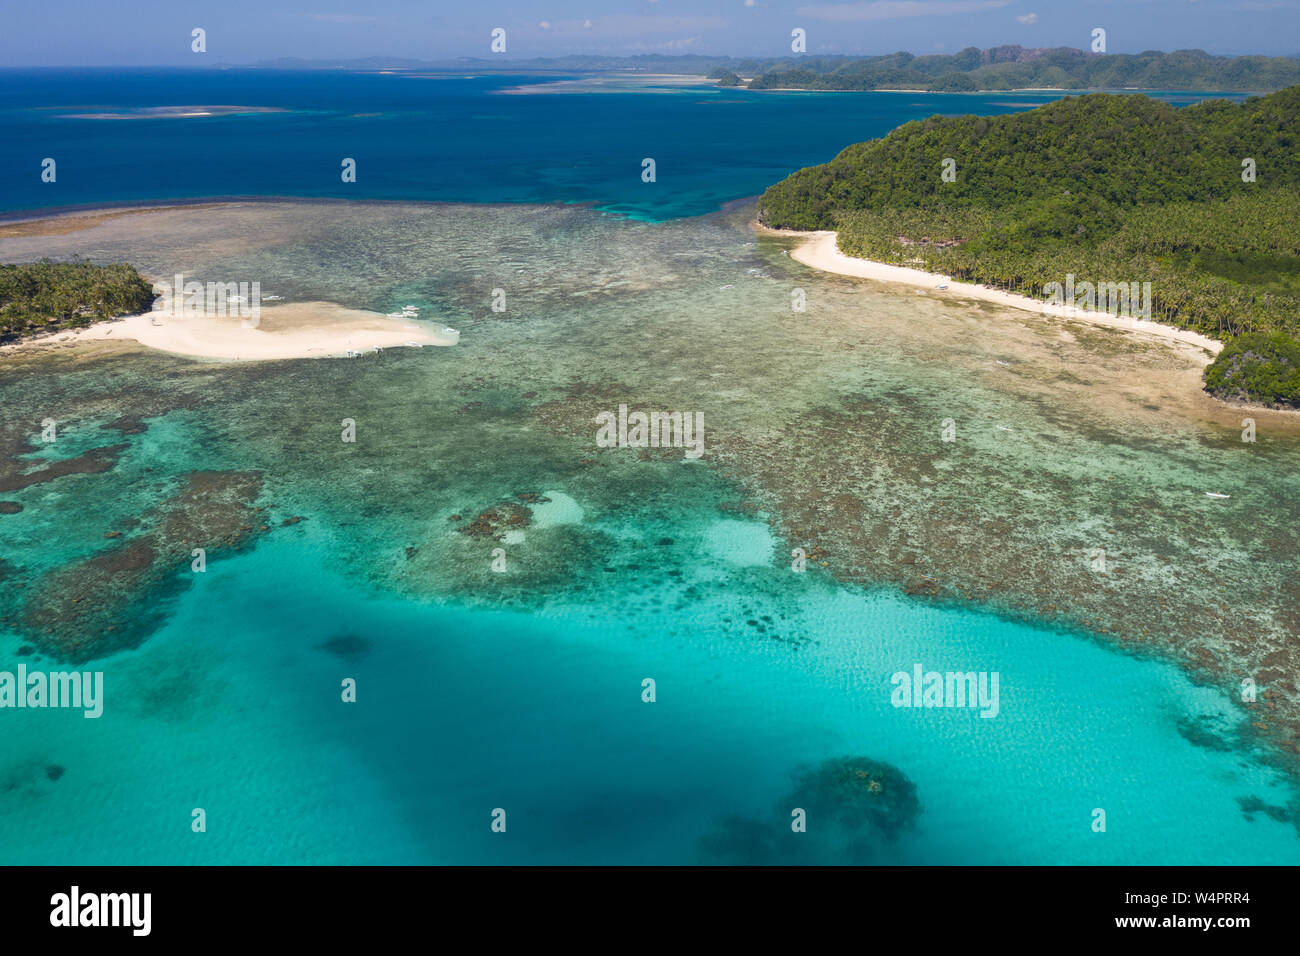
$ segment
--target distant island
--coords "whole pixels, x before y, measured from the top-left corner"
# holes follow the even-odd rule
[[[1067,47],[1039,48],[1005,45],[983,50],[971,46],[953,54],[917,56],[906,51],[877,56],[805,55],[743,58],[692,54],[616,56],[581,55],[520,59],[469,57],[438,61],[388,57],[312,60],[289,57],[257,62],[252,68],[281,70],[430,71],[469,73],[550,73],[631,72],[706,76],[722,86],[758,90],[797,89],[831,91],[907,90],[967,92],[1025,89],[1210,91],[1264,93],[1300,84],[1300,57],[1222,57],[1199,50],[1148,51],[1137,54],[1103,54]],[[222,68],[242,68],[223,63]]]
[[[1043,300],[1076,282],[1118,286],[1121,291],[1149,288],[1145,307],[1153,320],[1221,340],[1227,344],[1206,373],[1206,388],[1221,398],[1300,408],[1300,163],[1294,132],[1300,128],[1300,85],[1237,105],[1214,99],[1180,109],[1141,95],[1090,94],[1056,101],[1016,115],[940,117],[906,123],[883,138],[849,146],[829,163],[801,170],[766,190],[758,202],[759,222],[774,229],[837,230],[839,250],[850,256],[939,272]]]
[[[1300,58],[1258,56],[1220,57],[1197,50],[1132,54],[1102,54],[1071,48],[1035,49],[1012,45],[981,50],[972,46],[954,54],[917,56],[904,52],[864,58],[810,57],[787,58],[752,71],[748,89],[797,89],[839,91],[907,89],[940,92],[968,92],[1031,89],[1087,90],[1181,90],[1239,92],[1270,92],[1300,83]],[[735,68],[719,67],[709,74],[725,86],[741,83]]]

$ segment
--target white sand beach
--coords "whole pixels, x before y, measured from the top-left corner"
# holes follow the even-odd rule
[[[1062,305],[1057,306],[1029,297],[974,283],[954,280],[944,275],[847,256],[837,249],[835,231],[803,232],[771,229],[755,224],[758,231],[773,235],[803,237],[804,241],[790,251],[790,257],[805,265],[826,272],[924,288],[927,294],[939,297],[978,299],[1013,308],[1021,309],[1191,345],[1203,351],[1202,359],[1207,365],[1221,349],[1222,344],[1201,334],[1149,321]],[[946,285],[947,289],[939,290],[938,285]]]
[[[236,316],[187,316],[155,311],[0,347],[0,356],[22,350],[37,350],[96,342],[130,340],[146,347],[192,358],[219,360],[256,361],[347,356],[348,352],[363,353],[379,348],[456,345],[458,337],[440,334],[436,327],[326,302],[309,302],[262,306],[255,328]]]

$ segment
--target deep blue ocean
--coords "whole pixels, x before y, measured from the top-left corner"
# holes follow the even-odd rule
[[[996,114],[1027,109],[1060,96],[1053,92],[976,94],[752,92],[700,86],[590,92],[573,77],[359,74],[337,72],[0,70],[0,212],[61,206],[237,196],[484,202],[593,202],[604,210],[652,220],[706,214],[728,201],[758,193],[798,168],[827,160],[853,143],[883,135],[905,122],[937,114]],[[259,107],[285,111],[189,118],[152,119],[138,112],[165,105]],[[48,157],[57,161],[57,182],[41,182],[41,162]],[[341,182],[342,159],[357,160],[356,182]],[[641,181],[643,159],[656,160],[656,183]],[[1204,98],[1193,94],[1158,94],[1178,104]],[[85,114],[116,114],[122,118],[77,119]]]

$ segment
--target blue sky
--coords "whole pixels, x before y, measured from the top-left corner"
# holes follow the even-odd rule
[[[453,0],[76,0],[7,2],[0,27],[0,65],[198,65],[202,63],[245,63],[286,56],[329,58],[387,55],[425,59],[488,55],[491,29],[506,28],[508,58],[574,54],[697,53],[774,56],[788,54],[791,28],[806,29],[809,53],[875,54],[906,50],[919,54],[1007,44],[1088,47],[1093,27],[1106,28],[1108,53],[1198,48],[1221,54],[1294,54],[1300,52],[1300,0],[861,0]],[[209,47],[202,56],[190,52],[190,30],[204,27]]]

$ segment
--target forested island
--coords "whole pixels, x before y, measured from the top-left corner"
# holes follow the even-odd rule
[[[1134,54],[1097,53],[1071,47],[1039,48],[1005,45],[983,50],[973,46],[951,54],[918,55],[902,52],[873,56],[794,54],[778,57],[739,57],[696,54],[612,56],[587,54],[510,60],[510,71],[523,74],[626,73],[707,76],[728,87],[744,86],[755,90],[798,89],[837,91],[896,90],[900,89],[957,92],[1043,88],[1071,90],[1173,90],[1266,93],[1300,83],[1300,57],[1215,56],[1200,50],[1150,51]],[[497,58],[467,57],[438,61],[388,57],[317,60],[286,58],[257,62],[258,69],[412,72],[496,73],[502,69]]]
[[[1220,57],[1196,49],[1170,52],[1148,51],[1138,54],[1103,54],[1072,48],[1034,49],[1013,45],[981,50],[972,46],[954,54],[917,56],[906,52],[859,58],[800,56],[774,61],[720,65],[710,74],[724,85],[738,85],[727,76],[744,75],[753,76],[747,87],[754,90],[791,89],[854,91],[904,89],[949,92],[1051,88],[1067,90],[1121,90],[1125,89],[1269,92],[1300,83],[1300,58],[1254,56]]]
[[[132,266],[125,264],[96,265],[88,262],[57,263],[44,259],[36,263],[17,265],[0,265],[0,342],[11,342],[45,332],[84,327],[98,321],[149,310],[155,298],[150,284]]]
[[[850,146],[827,164],[801,170],[766,190],[758,204],[759,221],[772,228],[838,230],[838,248],[847,255],[921,268],[1039,298],[1070,276],[1102,282],[1151,283],[1151,319],[1208,335],[1228,344],[1206,373],[1207,389],[1223,398],[1300,408],[1300,94],[1299,86],[1237,104],[1215,99],[1181,109],[1141,95],[1092,94],[1060,100],[1023,113],[992,117],[935,117],[905,124],[883,138]]]

